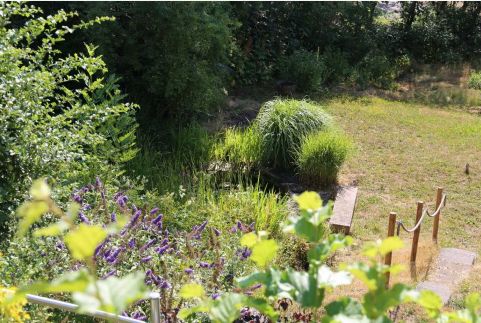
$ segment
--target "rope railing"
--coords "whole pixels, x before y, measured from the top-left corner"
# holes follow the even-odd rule
[[[443,187],[437,188],[435,212],[430,211],[428,207],[424,205],[424,202],[420,201],[417,202],[417,209],[415,221],[415,225],[411,228],[406,227],[401,220],[396,220],[397,215],[395,212],[391,212],[389,216],[388,233],[388,237],[399,236],[401,229],[408,233],[413,233],[411,252],[411,263],[413,264],[416,262],[418,245],[421,227],[422,223],[427,216],[433,218],[432,240],[437,243],[439,224],[439,220],[441,215],[441,211],[446,205],[447,195],[443,193]],[[388,253],[385,257],[385,265],[391,265],[392,257],[392,253]],[[386,286],[389,286],[389,271],[386,274]]]
[[[396,223],[397,227],[396,234],[398,237],[400,234],[400,229],[402,228],[405,232],[410,233],[414,232],[417,228],[418,229],[426,216],[431,217],[436,217],[445,206],[446,204],[446,199],[447,195],[446,194],[442,194],[442,198],[441,202],[437,208],[434,213],[431,214],[428,207],[426,205],[423,210],[421,218],[419,220],[413,228],[409,229],[407,228],[401,220],[397,220]]]

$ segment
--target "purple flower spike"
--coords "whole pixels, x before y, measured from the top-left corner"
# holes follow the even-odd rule
[[[199,265],[201,268],[208,268],[211,266],[206,262],[200,262]]]
[[[111,276],[116,275],[117,271],[118,270],[114,269],[110,271],[101,278],[103,280],[104,280]]]
[[[191,268],[188,268],[184,269],[184,272],[189,275],[191,275],[193,273],[193,269]]]
[[[116,222],[117,221],[116,214],[117,213],[113,212],[111,214],[111,222]]]
[[[161,223],[161,222],[163,218],[163,214],[159,214],[157,217],[152,220],[152,224],[157,225],[160,223]]]
[[[130,239],[128,244],[131,249],[135,247],[136,243],[134,238],[133,238],[131,239]]]
[[[156,250],[155,251],[160,255],[164,254],[165,252],[170,246],[168,243],[167,245],[164,245],[166,246],[156,248]]]
[[[220,294],[218,293],[213,293],[211,296],[212,299],[215,300],[219,298],[220,296]]]
[[[205,221],[199,226],[197,230],[199,233],[203,231],[205,228],[208,222],[207,220]]]
[[[236,233],[237,231],[237,227],[235,224],[230,230],[231,233]]]
[[[156,241],[155,237],[154,239],[149,240],[148,242],[141,247],[139,251],[142,252],[146,250],[153,245]]]
[[[216,236],[220,236],[221,232],[221,231],[215,228],[213,229]]]
[[[145,272],[145,276],[147,277],[151,277],[151,276],[153,273],[151,269],[149,269]]]
[[[82,203],[82,198],[81,196],[77,194],[73,194],[73,196],[72,197],[74,201],[80,204]]]
[[[148,256],[141,259],[141,261],[142,263],[146,263],[150,261],[153,257],[152,256]]]
[[[168,281],[164,280],[161,285],[160,288],[165,289],[170,289],[172,286]]]
[[[102,185],[102,183],[99,177],[96,177],[96,181],[95,184],[97,188],[100,188]]]
[[[80,213],[79,211],[78,216],[81,221],[82,222],[88,224],[90,224],[90,222],[88,218],[81,212]]]
[[[131,219],[130,224],[133,225],[134,225],[142,214],[141,210],[136,210],[134,214]]]
[[[160,209],[156,207],[154,208],[150,211],[150,215],[155,215],[159,210]]]

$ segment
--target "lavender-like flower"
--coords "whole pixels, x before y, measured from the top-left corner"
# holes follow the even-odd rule
[[[220,296],[220,294],[218,293],[213,293],[211,296],[212,299],[215,300],[219,298]]]
[[[184,269],[184,272],[189,275],[191,275],[193,273],[193,269],[191,268],[188,268]]]
[[[103,184],[102,183],[99,177],[97,176],[96,178],[95,185],[97,188],[101,188]]]
[[[88,218],[81,212],[80,213],[79,211],[78,216],[81,221],[82,222],[88,224],[90,224],[90,222]]]
[[[103,280],[104,280],[111,276],[116,275],[117,271],[118,270],[114,269],[110,271],[101,278]]]
[[[168,281],[164,280],[160,286],[160,288],[165,289],[170,289],[172,286]]]
[[[146,316],[139,311],[134,311],[135,312],[131,313],[131,316],[130,317],[134,319],[141,320],[146,320],[147,318]]]
[[[153,257],[151,256],[146,256],[148,257],[141,258],[141,263],[146,263],[152,260]]]
[[[156,241],[156,239],[155,238],[150,240],[142,246],[139,250],[141,252],[142,252],[146,250],[153,245]]]
[[[161,255],[165,253],[170,246],[169,244],[166,245],[161,247],[158,247],[154,250],[160,255]]]
[[[201,268],[208,268],[210,267],[209,263],[205,262],[200,262],[199,265]]]
[[[72,199],[76,202],[80,204],[82,203],[82,198],[79,194],[75,193],[74,195],[73,193]]]
[[[157,217],[152,220],[152,224],[157,225],[162,222],[163,216],[163,214],[159,214]]]
[[[114,212],[112,212],[110,216],[111,220],[111,222],[116,222],[117,220],[116,213]]]
[[[134,238],[133,238],[129,240],[128,244],[131,249],[133,249],[135,247],[136,243]]]
[[[220,236],[221,232],[221,231],[216,228],[213,229],[213,230],[216,236]]]
[[[120,248],[116,249],[113,253],[112,252],[108,258],[106,258],[107,262],[110,262],[108,263],[112,264],[117,261],[118,256],[122,250],[122,248]]]
[[[245,247],[246,248],[241,249],[239,253],[240,253],[240,259],[242,260],[246,260],[251,254],[251,250],[249,248]]]
[[[150,211],[150,215],[154,215],[160,210],[158,209],[160,208],[156,207],[154,208]]]
[[[208,222],[207,220],[205,221],[199,226],[197,230],[199,233],[203,232]]]

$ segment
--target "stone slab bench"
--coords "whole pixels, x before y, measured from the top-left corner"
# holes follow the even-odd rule
[[[330,226],[332,231],[346,234],[346,235],[350,233],[357,197],[358,188],[354,186],[346,186],[339,189],[336,196],[334,204],[333,213],[329,221]]]
[[[441,298],[444,304],[447,304],[457,285],[467,278],[476,258],[476,253],[460,249],[452,248],[442,248],[434,264],[434,267],[428,276],[428,280],[418,284],[417,289],[420,290],[430,290],[438,294]]]

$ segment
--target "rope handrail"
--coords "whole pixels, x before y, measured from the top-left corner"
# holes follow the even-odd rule
[[[405,232],[410,233],[414,232],[421,224],[427,214],[430,217],[434,217],[438,215],[441,210],[445,207],[447,195],[443,194],[441,202],[435,212],[431,214],[429,211],[428,206],[424,207],[422,215],[418,222],[416,223],[414,227],[410,229],[406,228],[406,227],[401,220],[397,220],[396,222],[397,226],[396,235],[399,236],[401,227]]]

